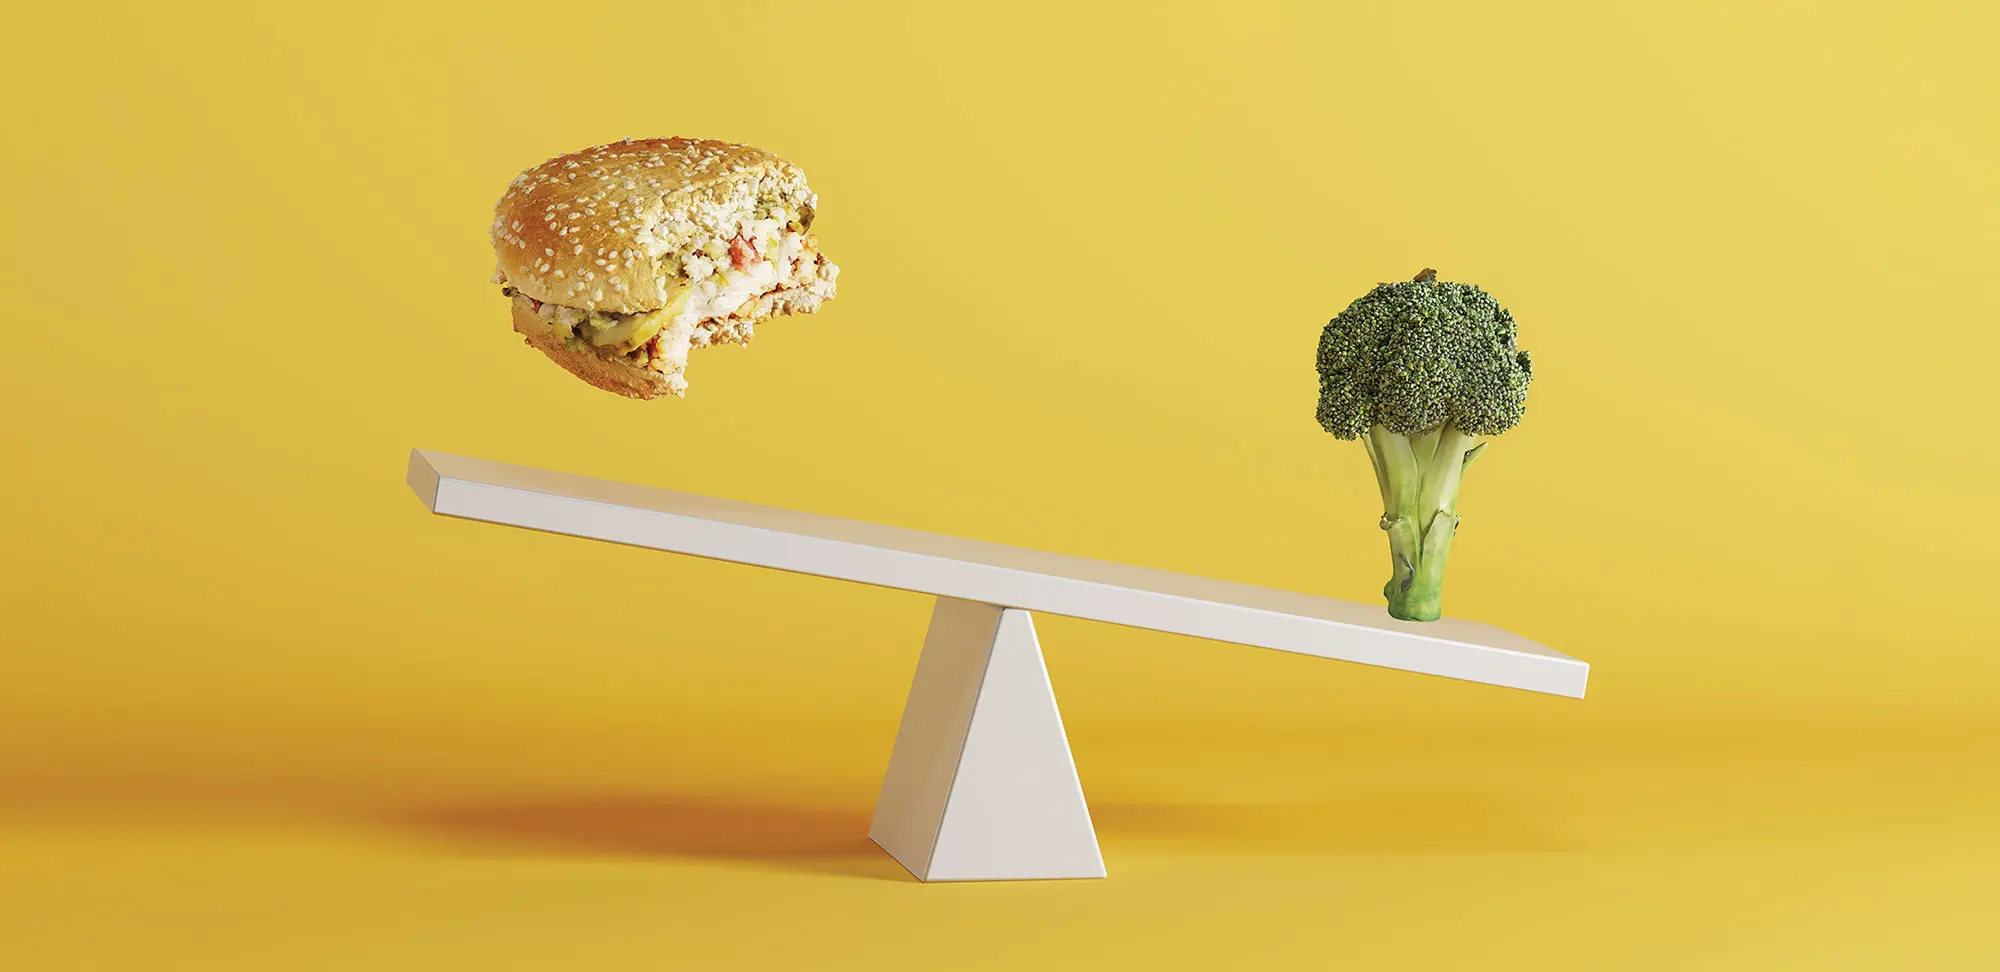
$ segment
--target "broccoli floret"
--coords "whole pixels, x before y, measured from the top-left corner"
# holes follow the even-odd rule
[[[1482,438],[1501,434],[1519,423],[1532,375],[1529,354],[1516,348],[1516,326],[1511,314],[1477,286],[1439,281],[1429,268],[1409,282],[1381,284],[1333,318],[1322,331],[1316,358],[1321,387],[1315,416],[1325,430],[1341,439],[1360,439],[1374,468],[1384,510],[1379,526],[1388,533],[1393,573],[1384,590],[1390,615],[1403,620],[1430,621],[1440,617],[1443,571],[1459,519],[1455,511],[1463,472],[1487,447]]]

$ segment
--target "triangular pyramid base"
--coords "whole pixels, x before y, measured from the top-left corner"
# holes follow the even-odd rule
[[[940,596],[936,604],[870,831],[870,837],[921,881],[951,881],[1103,878],[1106,873],[1029,612]]]

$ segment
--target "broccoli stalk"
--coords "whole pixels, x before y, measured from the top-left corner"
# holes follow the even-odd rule
[[[1329,322],[1321,336],[1318,358],[1321,387],[1316,417],[1324,429],[1339,438],[1360,440],[1373,466],[1383,505],[1380,525],[1389,538],[1392,574],[1383,591],[1392,617],[1426,622],[1440,617],[1444,568],[1460,522],[1456,503],[1465,470],[1487,447],[1480,437],[1500,434],[1519,423],[1532,374],[1528,354],[1516,348],[1512,315],[1475,286],[1437,281],[1433,270],[1426,270],[1411,282],[1380,285]]]
[[[1384,589],[1390,615],[1404,620],[1436,620],[1441,612],[1443,571],[1457,526],[1456,499],[1463,472],[1486,446],[1457,428],[1448,425],[1412,438],[1377,426],[1360,438],[1376,473],[1384,510],[1379,526],[1388,534],[1393,574]]]

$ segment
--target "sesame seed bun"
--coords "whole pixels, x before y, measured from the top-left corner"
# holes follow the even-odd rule
[[[774,316],[810,313],[834,296],[839,268],[825,259],[810,231],[817,200],[797,166],[756,148],[711,140],[670,138],[626,140],[554,158],[518,175],[497,204],[491,234],[498,261],[495,280],[513,303],[513,327],[532,346],[593,387],[640,400],[685,394],[687,352],[719,343],[747,343],[758,324]]]
[[[663,258],[676,228],[685,230],[744,197],[781,199],[809,222],[816,200],[798,166],[754,147],[702,138],[628,139],[553,158],[516,176],[497,204],[491,234],[501,276],[522,293],[548,303],[610,313],[633,313],[659,309],[672,297],[673,260]]]

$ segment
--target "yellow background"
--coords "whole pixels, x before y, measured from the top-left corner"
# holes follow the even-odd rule
[[[2000,967],[2000,656],[1992,636],[1999,229],[1992,4],[1709,2],[1685,4],[670,4],[8,4],[0,271],[8,338],[0,380],[0,969],[1123,968],[1943,969]],[[1489,288],[1514,310],[1539,373],[1525,423],[1494,446],[1468,482],[1445,604],[1591,661],[1590,699],[1576,702],[1052,618],[1040,630],[1113,877],[1108,882],[934,887],[911,883],[862,836],[928,614],[924,598],[429,517],[401,482],[407,449],[419,446],[1373,602],[1387,567],[1366,459],[1312,422],[1318,328],[1368,286],[1428,267]],[[746,140],[799,161],[820,193],[823,247],[845,269],[837,302],[693,360],[686,402],[633,403],[587,389],[509,333],[484,231],[504,182],[539,159],[605,140],[656,133]]]

